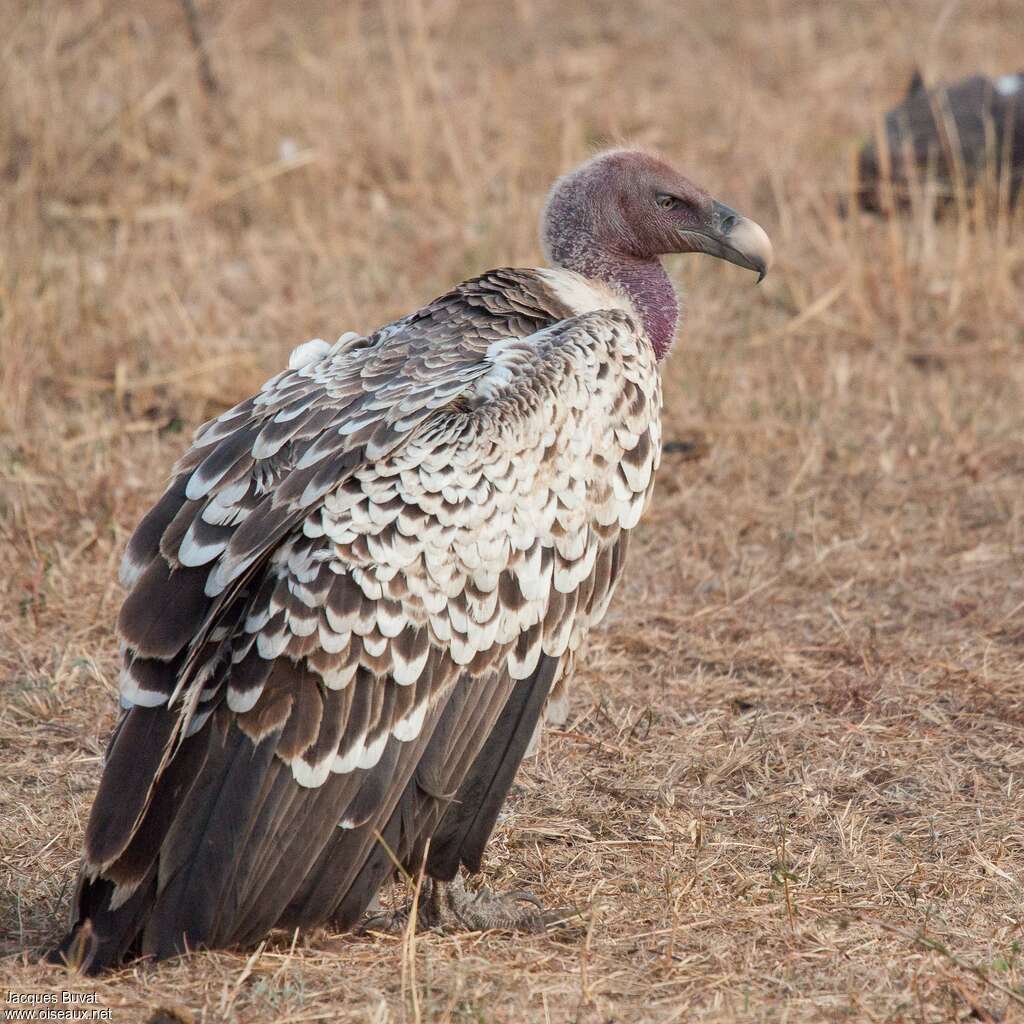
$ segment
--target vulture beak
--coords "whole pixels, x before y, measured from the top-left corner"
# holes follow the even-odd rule
[[[712,201],[706,227],[687,229],[681,232],[683,246],[680,252],[702,252],[758,273],[758,284],[764,278],[773,260],[773,248],[767,233],[754,221],[744,217],[723,203]]]

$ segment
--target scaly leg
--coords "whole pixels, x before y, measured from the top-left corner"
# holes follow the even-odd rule
[[[563,908],[547,911],[533,893],[519,890],[504,894],[495,894],[485,887],[473,891],[467,890],[461,875],[445,884],[427,877],[422,882],[417,909],[417,930],[437,930],[450,933],[455,932],[497,930],[539,933],[552,929],[582,916],[576,908]],[[394,911],[380,911],[368,914],[359,927],[360,933],[372,932],[399,933],[407,926],[412,903]]]

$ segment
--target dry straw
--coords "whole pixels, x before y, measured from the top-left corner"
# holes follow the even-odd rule
[[[254,951],[218,952],[84,983],[122,1020],[243,1021],[940,1021],[1021,1019],[1024,857],[1024,360],[1022,224],[966,204],[936,223],[922,201],[902,220],[840,219],[834,199],[848,182],[849,153],[923,58],[932,76],[1017,70],[1020,10],[1011,2],[855,4],[704,2],[455,4],[452,0],[286,5],[259,0],[197,2],[193,29],[176,0],[0,5],[0,733],[0,987],[55,989],[70,983],[35,957],[60,932],[105,735],[114,719],[118,553],[195,424],[254,390],[302,339],[377,326],[486,266],[537,261],[534,221],[548,181],[595,145],[628,139],[661,149],[719,196],[768,225],[781,259],[759,290],[734,268],[690,257],[671,266],[687,292],[687,322],[666,374],[666,437],[682,443],[665,459],[652,513],[637,533],[625,584],[581,665],[570,719],[523,772],[486,860],[490,883],[590,908],[586,928],[552,935],[377,938],[279,934]]]

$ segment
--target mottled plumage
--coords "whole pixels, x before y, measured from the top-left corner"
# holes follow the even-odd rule
[[[344,335],[335,346],[310,341],[254,396],[200,428],[159,501],[138,527],[123,558],[122,580],[129,590],[117,624],[123,642],[122,707],[89,823],[71,933],[57,952],[94,971],[135,955],[167,956],[191,948],[252,942],[273,926],[354,925],[397,861],[417,871],[430,839],[427,871],[435,879],[451,880],[462,865],[477,871],[487,838],[547,702],[564,709],[562,683],[587,632],[604,614],[622,569],[628,537],[649,501],[660,449],[658,354],[628,289],[563,268],[487,272],[369,336]],[[726,257],[763,270],[771,253],[762,231],[733,215],[738,245]],[[612,154],[601,159],[649,161],[637,154]]]

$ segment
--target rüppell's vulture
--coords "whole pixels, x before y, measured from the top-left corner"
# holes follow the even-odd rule
[[[543,212],[542,237],[549,268],[491,270],[368,335],[305,343],[258,393],[200,428],[159,501],[137,526],[120,574],[128,592],[117,623],[123,646],[120,712],[89,821],[70,931],[52,957],[93,973],[137,956],[160,959],[192,949],[254,943],[274,927],[354,927],[398,862],[411,872],[425,871],[419,918],[430,926],[539,928],[546,916],[524,902],[461,887],[460,868],[475,872],[521,759],[590,629],[603,617],[623,567],[629,535],[649,501],[661,446],[659,365],[674,342],[680,306],[659,256],[702,251],[764,275],[773,256],[766,232],[649,154],[617,149],[598,155],[556,182]]]
[[[913,189],[934,182],[940,204],[952,201],[960,188],[967,202],[973,198],[976,188],[992,184],[1005,195],[1012,206],[1024,180],[1024,73],[1004,75],[994,80],[978,75],[927,89],[919,73],[915,74],[901,103],[886,114],[880,148],[878,139],[866,142],[859,153],[857,198],[862,209],[880,213],[889,207],[886,190],[891,186],[892,206],[898,210],[909,205]]]

